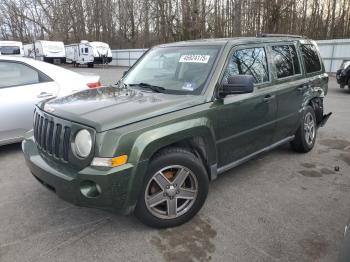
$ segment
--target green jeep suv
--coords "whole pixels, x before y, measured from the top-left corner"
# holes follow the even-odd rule
[[[209,181],[213,180],[220,174],[262,153],[289,141],[296,152],[308,152],[313,148],[318,127],[323,126],[329,116],[323,114],[323,100],[328,90],[328,76],[325,72],[317,47],[313,41],[294,36],[271,36],[263,35],[258,37],[202,40],[182,42],[160,45],[150,49],[124,76],[115,87],[111,86],[88,90],[39,104],[34,111],[34,129],[27,134],[22,146],[27,164],[36,179],[63,199],[77,205],[111,210],[121,214],[133,213],[145,224],[159,228],[177,226],[191,219],[202,207],[207,196]]]

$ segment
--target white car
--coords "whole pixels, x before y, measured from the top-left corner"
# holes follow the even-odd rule
[[[7,144],[19,142],[22,140],[24,133],[32,129],[33,113],[35,104],[43,100],[69,95],[75,92],[90,88],[95,88],[100,86],[100,77],[95,75],[82,75],[51,64],[27,58],[4,56],[0,56],[0,146]]]

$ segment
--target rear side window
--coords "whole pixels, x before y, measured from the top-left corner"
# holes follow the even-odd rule
[[[278,46],[274,46],[272,47],[273,57],[273,61],[276,69],[277,77],[278,79],[283,78],[291,76],[300,74],[301,73],[300,69],[300,65],[295,47],[293,46],[295,45],[280,45]]]
[[[241,49],[234,52],[231,57],[227,68],[224,74],[223,83],[227,83],[229,77],[237,75],[251,75],[255,78],[255,83],[259,84],[269,81],[269,76],[266,55],[265,49],[262,47],[253,48]]]
[[[301,50],[303,58],[306,71],[306,73],[311,73],[321,71],[321,62],[317,52],[316,47],[312,44],[304,44],[306,45],[301,45]]]
[[[37,71],[23,64],[14,62],[0,62],[0,88],[16,86],[35,84],[48,81],[48,79],[43,79],[44,76]]]

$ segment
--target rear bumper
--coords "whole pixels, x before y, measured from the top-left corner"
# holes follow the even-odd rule
[[[112,57],[95,57],[93,63],[96,64],[107,64],[111,62],[112,61]]]
[[[45,57],[42,59],[46,62],[54,64],[62,64],[66,63],[66,58],[60,57]]]
[[[96,169],[97,168],[87,167],[80,171],[77,171],[58,163],[51,161],[40,154],[32,138],[22,141],[22,147],[27,165],[35,178],[43,185],[55,193],[62,199],[73,204],[80,206],[97,208],[111,211],[122,214],[127,214],[132,211],[136,203],[135,190],[131,185],[131,181],[132,173],[135,168],[132,164],[126,164],[119,167],[106,170]]]

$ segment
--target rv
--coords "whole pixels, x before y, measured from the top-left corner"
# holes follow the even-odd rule
[[[24,46],[24,52],[25,56],[35,58],[35,59],[55,64],[60,64],[65,63],[66,59],[65,49],[64,46],[63,42],[53,41],[37,40],[39,41],[36,41],[32,44],[28,44]]]
[[[26,57],[35,58],[34,49],[34,44],[25,44],[23,45],[24,55]]]
[[[0,41],[0,54],[3,55],[8,55],[23,56],[23,46],[22,42],[16,41]]]
[[[112,53],[110,48],[108,44],[103,42],[99,42],[93,41],[95,42],[90,42],[91,47],[92,45],[93,50],[94,60],[94,64],[107,64],[111,62],[112,60]]]
[[[94,57],[93,48],[89,43],[88,41],[81,41],[80,43],[65,45],[66,59],[66,63],[70,63],[74,65],[83,65],[87,64],[89,68],[90,67],[93,67],[94,63]]]
[[[96,64],[109,64],[112,60],[112,55],[111,50],[108,44],[101,42],[90,42],[83,40],[80,43],[72,44],[65,46],[66,54],[66,62],[71,63],[75,65],[88,65],[88,67],[92,67]]]

